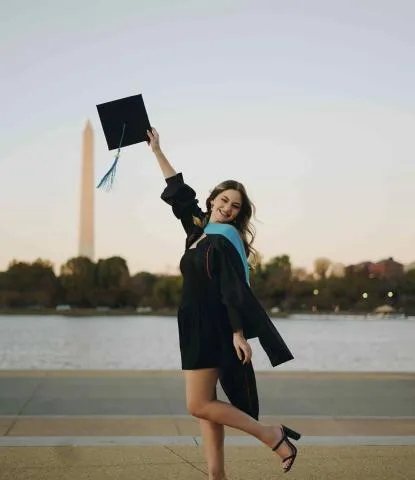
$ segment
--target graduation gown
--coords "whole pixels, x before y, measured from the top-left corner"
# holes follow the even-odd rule
[[[222,302],[226,307],[229,321],[233,331],[241,329],[246,339],[257,338],[267,355],[272,366],[276,366],[293,359],[292,354],[273,323],[250,288],[246,257],[241,251],[241,247],[235,239],[241,237],[233,235],[231,229],[235,229],[230,225],[214,224],[213,228],[204,229],[194,224],[194,216],[202,220],[206,215],[200,208],[194,190],[188,185],[184,183],[183,177],[181,173],[166,179],[167,185],[161,196],[162,200],[171,206],[174,214],[181,222],[186,234],[185,247],[186,251],[204,232],[208,237],[210,245],[206,253],[206,274],[210,281],[214,283],[218,291]],[[220,382],[225,393],[231,403],[257,419],[259,413],[257,388],[252,364],[242,365],[235,355],[228,354],[220,369]],[[229,341],[223,351],[229,350]]]

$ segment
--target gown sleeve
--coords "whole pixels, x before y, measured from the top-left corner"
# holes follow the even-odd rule
[[[166,179],[167,184],[161,195],[162,200],[172,207],[173,214],[180,220],[185,231],[188,236],[191,234],[195,227],[193,219],[194,216],[202,220],[204,215],[198,204],[195,191],[188,185],[184,182],[182,172]]]
[[[242,328],[245,339],[258,338],[261,345],[270,360],[272,366],[277,366],[294,358],[291,352],[282,337],[246,281],[244,267],[237,251],[231,242],[221,235],[211,235],[212,247],[212,260],[207,263],[211,271],[210,276],[213,281],[217,282],[222,302],[226,307],[233,332]]]

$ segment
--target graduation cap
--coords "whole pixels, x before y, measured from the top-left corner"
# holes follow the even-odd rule
[[[97,188],[104,186],[110,189],[114,180],[116,169],[120,154],[121,148],[149,140],[147,133],[151,128],[142,95],[140,94],[96,105],[103,130],[109,150],[118,149],[113,163],[111,167],[98,184]]]

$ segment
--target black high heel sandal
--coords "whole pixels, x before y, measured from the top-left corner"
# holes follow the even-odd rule
[[[287,466],[283,468],[284,473],[288,473],[292,467],[296,458],[297,454],[297,449],[290,441],[287,437],[299,439],[301,436],[299,433],[292,430],[287,427],[282,426],[281,431],[282,437],[280,440],[272,449],[275,452],[285,442],[290,450],[292,454],[282,459],[282,463],[289,462]]]
[[[301,434],[289,428],[284,425],[282,425],[282,427],[284,434],[288,437],[293,439],[294,440],[298,440],[301,438]]]

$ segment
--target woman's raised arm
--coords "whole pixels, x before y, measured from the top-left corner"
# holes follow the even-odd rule
[[[152,131],[147,130],[147,134],[149,138],[149,144],[158,161],[159,165],[164,176],[166,178],[172,177],[176,175],[176,172],[162,151],[160,146],[159,135],[156,129],[152,128]]]

